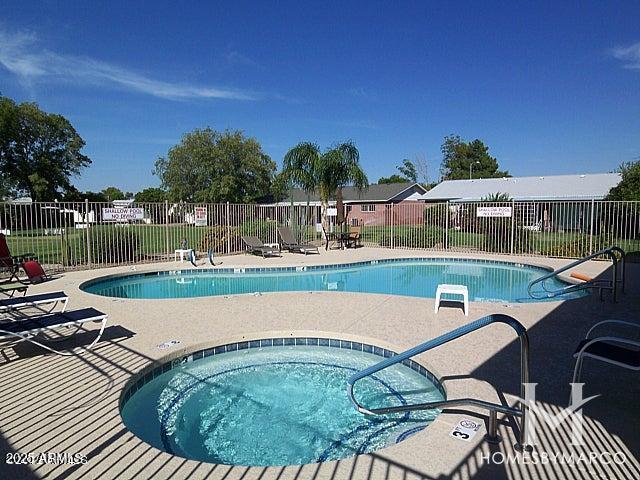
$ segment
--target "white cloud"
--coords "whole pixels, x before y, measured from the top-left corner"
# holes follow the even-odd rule
[[[167,99],[210,98],[242,100],[255,100],[252,94],[238,90],[168,82],[151,78],[114,64],[90,58],[57,53],[38,48],[36,36],[32,33],[21,32],[13,34],[0,30],[0,65],[28,84],[36,81],[51,80],[60,80],[69,81],[82,85],[113,86]]]
[[[255,67],[261,66],[255,61],[249,57],[235,50],[232,50],[227,52],[224,56],[227,62],[231,64],[235,64],[244,66]]]
[[[633,69],[640,69],[640,42],[638,42],[625,47],[617,47],[612,49],[611,53],[613,57],[624,62],[624,68]]]

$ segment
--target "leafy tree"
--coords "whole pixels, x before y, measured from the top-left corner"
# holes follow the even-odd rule
[[[280,202],[284,200],[290,187],[286,177],[281,171],[280,173],[276,174],[273,180],[271,187],[271,193],[274,202]]]
[[[328,149],[322,154],[318,145],[308,142],[303,142],[289,150],[285,156],[282,175],[290,182],[310,193],[317,190],[321,203],[322,222],[326,229],[328,225],[327,207],[330,199],[335,199],[338,203],[342,203],[342,187],[353,184],[359,191],[368,187],[368,180],[365,173],[359,163],[359,152],[352,142],[342,143]]]
[[[411,182],[417,182],[418,177],[417,168],[415,164],[409,159],[404,159],[402,165],[397,167],[401,174]]]
[[[378,180],[377,184],[386,184],[401,183],[405,183],[410,181],[409,179],[399,175],[395,174],[392,175],[388,177],[382,177]]]
[[[620,183],[611,189],[607,196],[607,200],[631,200],[640,201],[640,160],[624,163],[618,168],[618,172],[622,174],[622,179]]]
[[[471,171],[471,178],[492,178],[510,176],[507,171],[500,171],[498,163],[494,157],[490,156],[488,148],[481,140],[477,139],[470,142],[465,142],[457,135],[450,135],[445,138],[441,147],[441,151],[443,156],[441,167],[441,173],[444,180],[468,179]]]
[[[8,179],[6,179],[3,174],[1,177],[0,175],[0,201],[6,199],[10,197],[12,193],[12,189],[10,184],[9,183]]]
[[[394,174],[388,177],[382,177],[378,180],[378,184],[406,183],[407,182],[417,182],[418,175],[417,170],[417,166],[412,161],[408,159],[404,159],[402,165],[396,167],[402,175]]]
[[[47,113],[39,109],[36,103],[25,103],[17,104],[7,97],[0,97],[0,172],[3,178],[3,188],[17,194],[27,193],[34,200],[53,200],[72,187],[70,181],[71,177],[78,175],[82,169],[90,164],[91,160],[80,152],[85,143],[67,119],[60,115]]]
[[[151,187],[150,188],[146,188],[139,192],[135,194],[134,198],[136,203],[155,203],[164,202],[167,198],[166,192],[162,188]]]
[[[98,192],[86,191],[85,192],[79,191],[74,187],[70,187],[65,193],[62,198],[63,201],[68,202],[82,202],[86,199],[90,202],[107,202],[108,200],[102,192]]]
[[[166,157],[161,157],[156,161],[154,173],[160,178],[162,188],[167,191],[169,201],[208,202],[241,202],[250,203],[268,196],[276,165],[264,152],[256,139],[245,137],[241,131],[230,131],[218,132],[209,128],[195,130],[184,135],[180,143],[170,149]]]
[[[127,195],[118,188],[114,186],[109,186],[111,187],[107,187],[100,192],[105,198],[106,196],[107,201],[120,200],[128,199]]]

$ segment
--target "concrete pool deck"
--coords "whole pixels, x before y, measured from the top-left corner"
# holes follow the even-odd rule
[[[333,292],[305,292],[157,300],[112,299],[84,293],[77,287],[86,280],[105,275],[132,272],[132,266],[65,273],[53,281],[30,288],[29,293],[63,290],[70,295],[69,309],[92,305],[110,315],[104,340],[92,352],[70,358],[44,353],[41,349],[27,344],[6,348],[0,366],[0,391],[3,397],[0,412],[0,478],[173,478],[250,479],[365,478],[369,479],[414,478],[526,478],[640,478],[640,445],[638,396],[640,392],[637,372],[586,360],[583,374],[584,396],[601,395],[584,406],[586,446],[572,448],[569,422],[554,430],[539,421],[537,452],[574,454],[574,458],[593,452],[599,457],[592,463],[578,461],[576,465],[534,462],[531,457],[514,464],[503,457],[514,454],[515,435],[510,420],[499,416],[502,442],[494,447],[483,441],[484,425],[470,443],[449,436],[454,425],[463,417],[486,422],[486,412],[469,407],[441,414],[427,429],[394,446],[369,454],[321,464],[280,467],[244,467],[207,464],[175,457],[148,446],[124,428],[117,408],[121,389],[131,376],[155,360],[204,343],[211,345],[267,336],[322,336],[361,340],[400,351],[488,314],[501,313],[513,316],[528,328],[531,344],[531,382],[537,383],[537,398],[547,412],[557,413],[568,404],[574,348],[594,322],[612,317],[639,322],[640,310],[639,264],[628,264],[627,293],[614,305],[606,295],[603,303],[594,295],[572,301],[523,304],[471,303],[469,318],[459,308],[443,308],[434,316],[432,299],[386,295]],[[485,328],[415,358],[442,379],[449,397],[478,397],[493,401],[501,401],[492,384],[511,405],[520,391],[519,345],[512,330],[502,324]],[[467,257],[496,259],[557,267],[568,261],[533,257],[444,254],[420,251],[364,248],[305,256],[285,253],[281,258],[262,258],[243,255],[222,257],[223,267],[306,265],[404,257]],[[51,452],[87,455],[86,463],[7,465],[7,453],[38,454]],[[135,266],[136,272],[193,267],[188,263],[167,262]],[[580,272],[593,276],[602,275],[610,263],[590,262],[580,267]],[[182,343],[163,351],[156,346],[174,338]],[[93,338],[88,332],[72,343],[80,345]],[[625,463],[604,462],[616,452]]]

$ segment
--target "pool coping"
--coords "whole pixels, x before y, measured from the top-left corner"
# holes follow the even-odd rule
[[[192,275],[196,272],[203,274],[241,275],[259,273],[295,273],[334,270],[340,268],[351,268],[391,263],[411,262],[424,263],[448,261],[458,263],[499,264],[509,266],[538,268],[553,273],[553,268],[547,265],[535,263],[480,258],[428,256],[430,257],[410,257],[386,258],[353,262],[295,266],[249,267],[199,268],[199,267],[183,269],[164,269],[132,273],[120,273],[101,276],[81,282],[78,287],[83,293],[109,298],[128,299],[121,297],[113,297],[87,291],[86,288],[97,283],[114,279],[122,279],[138,277],[171,276]],[[581,283],[575,279],[563,274],[557,275],[561,281],[570,285],[575,285]],[[134,300],[164,300],[155,298],[137,298]],[[214,295],[207,295],[203,297],[216,296]],[[232,295],[246,295],[240,293]],[[167,299],[175,299],[171,297]]]
[[[375,339],[357,336],[315,331],[316,332],[292,332],[288,335],[265,332],[242,335],[241,339],[237,339],[218,342],[203,342],[185,347],[156,359],[130,376],[121,389],[118,404],[120,412],[126,403],[139,389],[159,376],[184,364],[212,356],[235,351],[283,346],[316,346],[359,351],[372,354],[380,357],[381,361],[401,353],[403,350]],[[440,375],[434,373],[434,369],[412,359],[406,359],[401,363],[434,383],[446,400],[447,391]],[[322,345],[323,340],[328,343]]]
[[[225,465],[190,459],[159,449],[138,436],[128,428],[122,417],[122,409],[126,402],[140,388],[162,374],[166,364],[171,365],[168,371],[181,365],[197,359],[193,358],[194,354],[217,348],[265,340],[280,339],[310,338],[340,341],[340,347],[328,347],[333,348],[342,348],[342,342],[349,342],[352,348],[354,343],[380,349],[384,355],[380,355],[372,351],[367,353],[380,356],[381,361],[385,359],[384,352],[390,355],[405,351],[401,348],[383,340],[358,335],[312,330],[300,330],[298,331],[270,331],[250,333],[228,337],[217,342],[202,342],[183,347],[156,359],[132,374],[122,387],[118,400],[118,420],[121,427],[144,443],[150,449],[174,458],[182,458],[186,460],[211,465]],[[408,359],[402,363],[417,373],[423,375],[434,384],[447,400],[448,392],[442,375],[427,362]],[[382,451],[396,446],[403,441],[410,437],[428,434],[429,427],[435,423],[442,421],[439,414],[427,427],[409,435],[401,441],[381,448],[375,451]],[[325,462],[315,462],[301,465],[310,465],[331,462],[336,460],[329,460]],[[243,465],[228,465],[234,467],[247,467]],[[127,393],[129,397],[125,399]]]

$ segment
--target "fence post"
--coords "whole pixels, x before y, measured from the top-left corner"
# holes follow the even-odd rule
[[[510,250],[510,254],[513,255],[514,253],[514,247],[515,225],[515,200],[512,199],[511,214],[511,229]]]
[[[91,269],[91,253],[90,240],[89,223],[89,203],[88,199],[85,199],[85,237],[86,241],[87,263],[87,267]]]
[[[394,206],[392,202],[391,207],[391,248],[394,249],[395,247],[394,227],[394,216],[395,218],[394,211]]]
[[[227,238],[227,254],[231,254],[231,245],[230,214],[230,205],[228,201],[226,203],[226,216]]]
[[[165,200],[164,204],[165,214],[165,242],[167,261],[168,259],[169,261],[171,252],[170,251],[169,218],[168,216],[169,214],[168,200]]]
[[[445,231],[444,246],[444,250],[448,250],[448,240],[449,220],[449,214],[450,210],[449,206],[449,202],[448,200],[445,204]]]
[[[590,254],[594,253],[593,246],[593,231],[594,217],[594,213],[595,199],[592,198],[591,202],[590,223],[590,237],[589,254]]]

